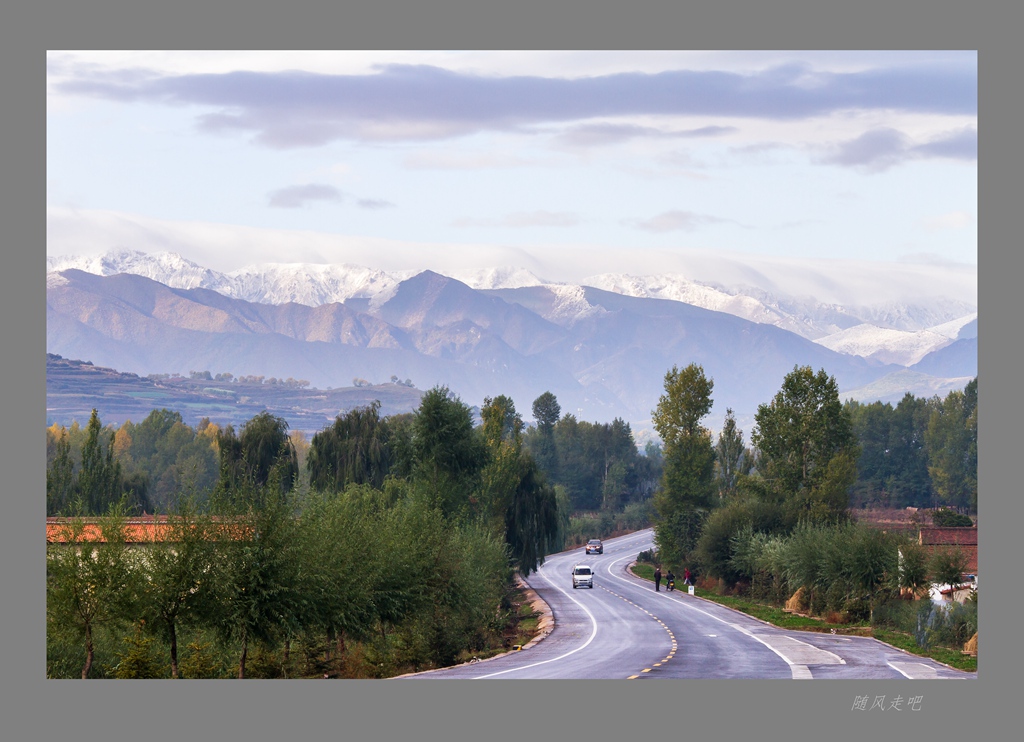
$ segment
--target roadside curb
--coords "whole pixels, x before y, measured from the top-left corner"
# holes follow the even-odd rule
[[[522,650],[531,648],[544,639],[553,631],[555,624],[553,614],[549,606],[521,576],[516,574],[517,583],[524,591],[526,599],[530,602],[531,608],[540,615],[538,622],[537,632],[531,640],[522,646]]]
[[[473,664],[481,664],[513,653],[531,648],[548,636],[553,631],[555,624],[553,614],[550,607],[518,573],[515,576],[517,585],[523,590],[526,598],[534,612],[540,613],[537,630],[533,638],[518,650],[512,650],[473,662],[466,662],[448,667],[438,668],[424,671],[407,673],[389,678],[394,679],[405,678],[448,670]]]

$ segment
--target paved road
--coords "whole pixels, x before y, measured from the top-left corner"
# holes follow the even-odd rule
[[[780,629],[683,591],[655,592],[651,583],[632,576],[626,568],[640,552],[652,546],[652,532],[648,530],[606,541],[603,555],[587,556],[582,548],[549,556],[538,572],[530,576],[527,582],[552,609],[556,626],[549,636],[531,648],[476,663],[409,676],[415,678],[614,678],[639,680],[662,677],[685,678],[976,678],[976,674],[954,670],[931,660],[910,655],[873,639]],[[571,567],[580,561],[595,568],[594,589],[571,589]]]

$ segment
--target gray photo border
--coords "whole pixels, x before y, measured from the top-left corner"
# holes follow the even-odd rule
[[[1020,560],[1021,499],[1013,488],[1017,440],[1012,438],[1021,405],[1010,388],[1018,343],[1012,341],[1019,316],[1020,251],[1012,231],[1021,198],[1014,186],[1021,156],[1008,135],[1021,105],[1014,80],[1021,68],[1013,34],[1024,25],[1009,3],[869,2],[825,9],[820,2],[722,2],[698,6],[664,0],[606,6],[575,0],[482,6],[469,0],[398,2],[384,0],[356,7],[319,0],[266,5],[186,0],[154,8],[122,0],[42,0],[4,11],[0,72],[4,95],[2,308],[3,515],[0,519],[3,579],[2,728],[5,739],[30,740],[80,736],[105,740],[238,739],[303,739],[315,735],[335,739],[628,739],[655,731],[670,738],[744,739],[765,733],[791,740],[857,740],[878,732],[886,739],[988,738],[1020,704],[1014,674],[1021,653],[1012,631],[1020,606],[1020,594],[1004,588]],[[986,592],[981,609],[986,649],[977,681],[961,682],[893,680],[800,682],[667,680],[637,684],[604,680],[404,683],[392,681],[279,682],[173,681],[80,683],[45,680],[45,545],[40,535],[45,462],[41,440],[46,385],[42,367],[45,345],[45,98],[42,70],[47,49],[118,48],[450,48],[587,49],[708,48],[713,41],[721,48],[777,48],[978,49],[984,143],[979,222],[979,298],[982,320],[979,457],[980,513]],[[924,698],[922,712],[853,712],[854,696],[912,694]]]

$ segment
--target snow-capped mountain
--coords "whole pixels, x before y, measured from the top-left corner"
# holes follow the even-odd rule
[[[865,323],[816,340],[818,344],[838,352],[905,366],[912,366],[932,352],[948,345],[953,342],[950,337],[931,330],[925,330],[914,332],[884,328]]]
[[[542,316],[566,328],[606,309],[590,305],[584,296],[584,285],[626,296],[679,302],[783,329],[839,352],[909,366],[957,338],[974,323],[976,337],[976,308],[963,302],[937,298],[912,304],[892,302],[853,307],[820,302],[811,297],[780,296],[755,286],[723,286],[692,281],[681,275],[636,276],[625,274],[600,274],[584,279],[579,285],[552,283],[522,268],[498,267],[488,269],[445,274],[476,290],[492,291],[544,286],[550,291]],[[388,272],[362,266],[283,263],[252,265],[226,274],[210,270],[170,252],[152,254],[130,250],[120,250],[93,257],[76,256],[47,258],[48,273],[72,268],[103,276],[125,273],[147,277],[173,288],[207,288],[229,297],[260,304],[279,305],[293,303],[314,307],[354,300],[369,300],[368,309],[380,308],[392,298],[399,284],[417,272]]]

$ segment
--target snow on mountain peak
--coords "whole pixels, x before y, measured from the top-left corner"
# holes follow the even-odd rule
[[[928,330],[913,332],[878,327],[870,324],[864,323],[816,340],[818,344],[838,352],[870,358],[886,363],[893,363],[910,367],[932,352],[946,346],[951,342],[950,338]]]
[[[503,267],[488,268],[466,272],[449,272],[449,276],[475,289],[480,290],[519,288],[543,285],[549,283],[526,269],[505,266]]]
[[[552,283],[523,268],[506,266],[444,273],[476,290],[506,289],[545,286],[553,293],[552,320],[567,325],[603,309],[587,303],[582,285],[633,297],[675,301],[733,315],[757,323],[774,325],[837,351],[909,365],[959,336],[962,329],[977,318],[976,307],[940,297],[907,305],[895,302],[862,307],[847,307],[825,304],[810,297],[777,296],[763,288],[716,285],[691,280],[680,274],[636,275],[603,273],[586,278],[578,285]],[[117,249],[98,256],[60,256],[47,258],[47,273],[73,268],[100,275],[128,273],[144,276],[175,288],[207,288],[233,298],[264,304],[297,303],[310,306],[344,302],[349,299],[369,299],[371,311],[391,299],[401,282],[419,273],[414,270],[389,272],[352,264],[277,263],[253,265],[225,274],[210,270],[170,252],[148,254],[137,250]]]

